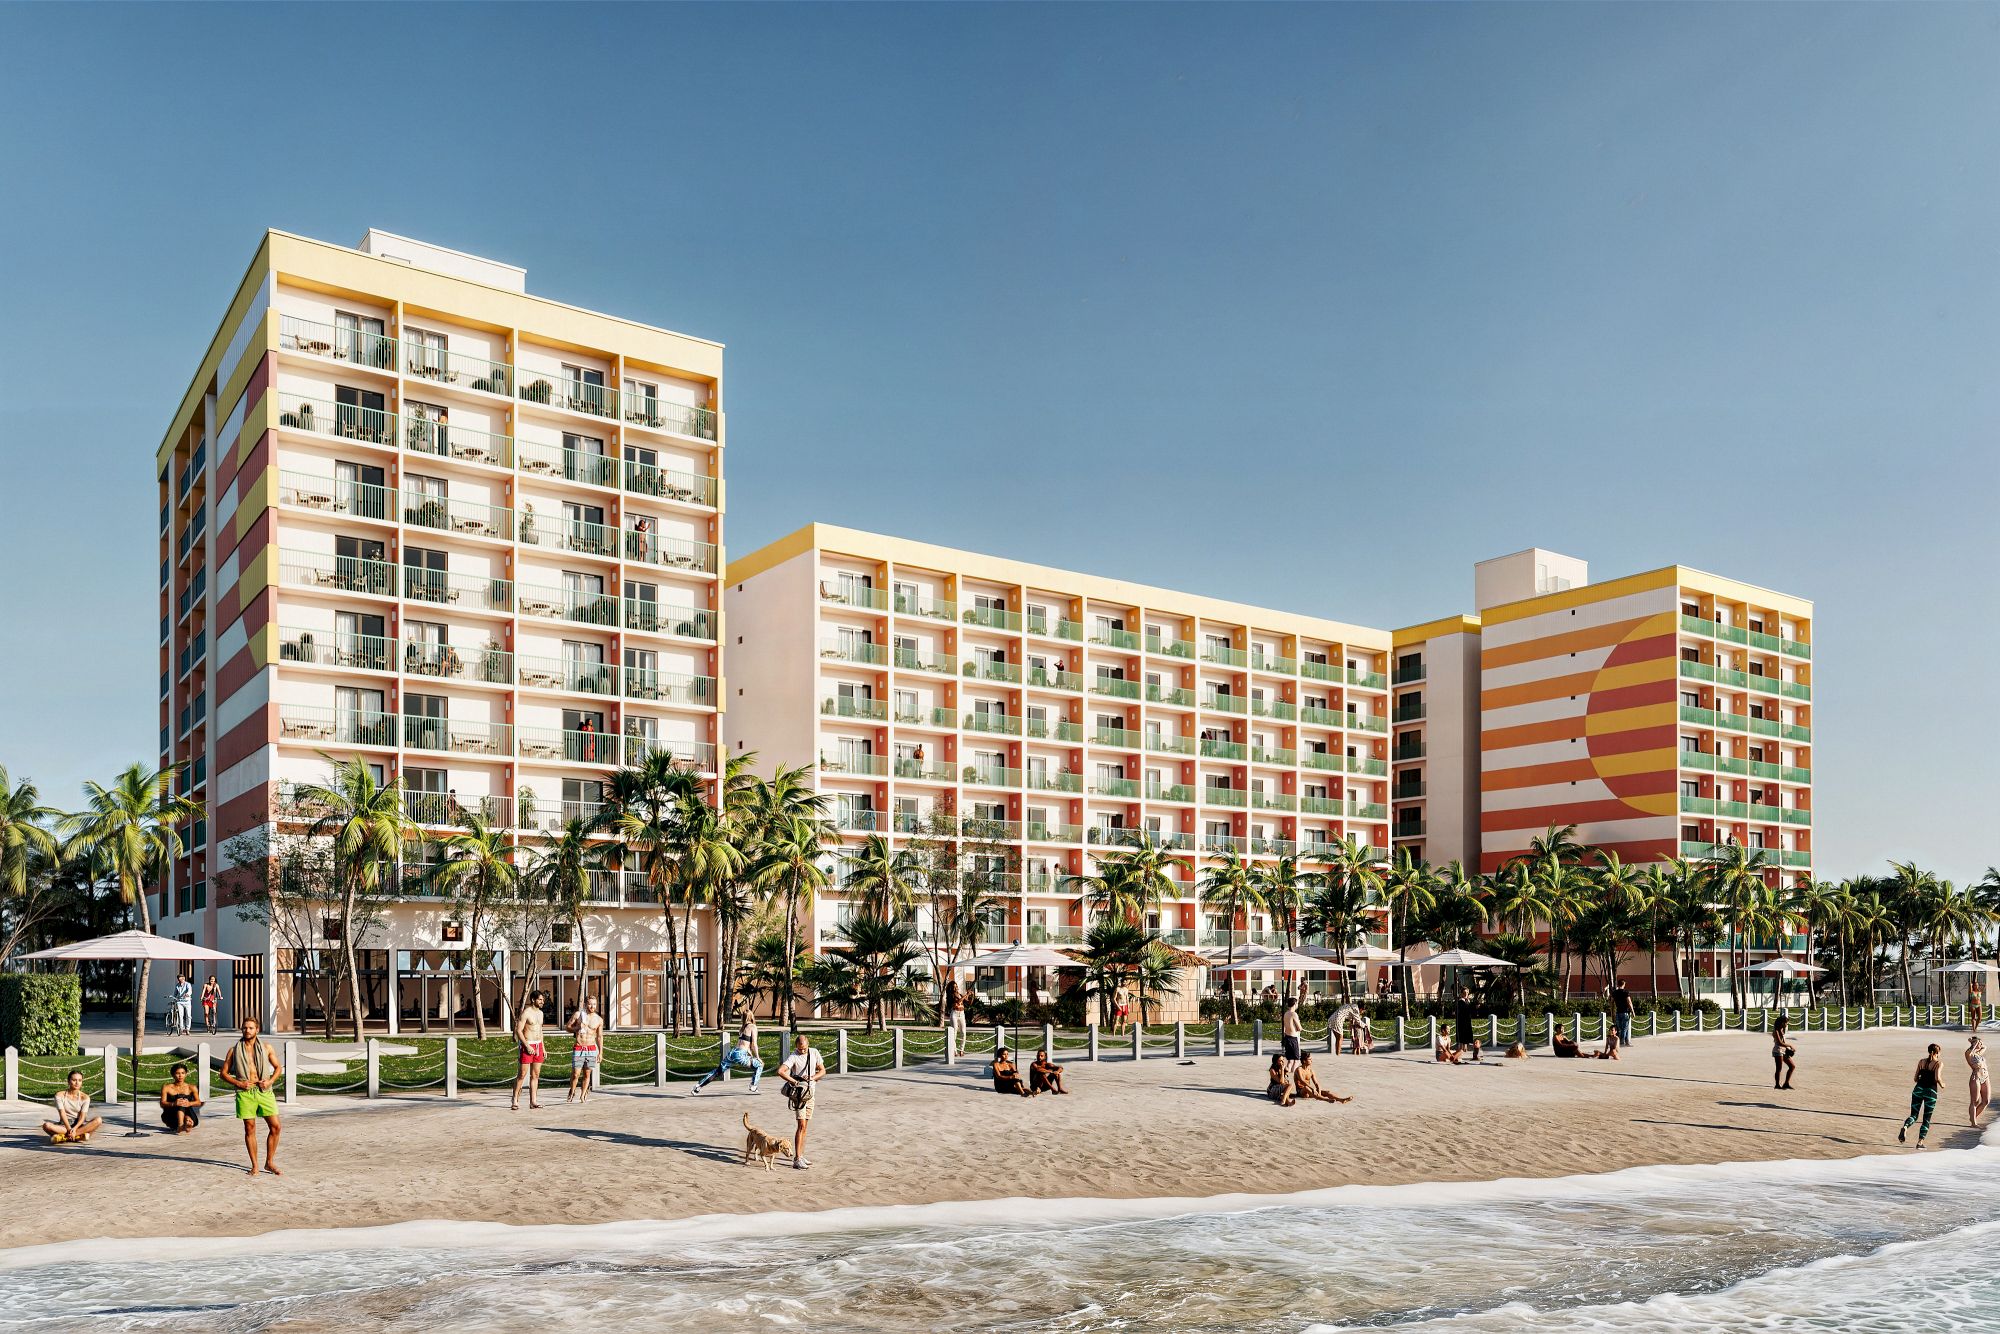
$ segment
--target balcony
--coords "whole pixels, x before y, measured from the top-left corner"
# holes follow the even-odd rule
[[[1291,767],[1298,762],[1298,753],[1294,748],[1271,746],[1265,746],[1252,743],[1250,750],[1250,759],[1254,763]]]
[[[1313,706],[1304,706],[1299,709],[1299,718],[1302,723],[1326,727],[1339,727],[1344,723],[1346,715],[1325,707]]]
[[[1145,750],[1154,753],[1190,756],[1195,755],[1199,749],[1196,738],[1172,734],[1148,732],[1145,737]]]
[[[624,465],[624,489],[629,492],[694,505],[713,508],[716,504],[717,483],[714,477],[663,469],[655,465],[637,463],[628,460]]]
[[[519,384],[519,398],[523,401],[608,419],[617,417],[618,392],[608,386],[592,384],[577,380],[560,379],[553,381],[538,374],[536,379]]]
[[[955,781],[955,770],[949,763],[921,760],[911,757],[899,757],[894,761],[893,772],[896,778],[916,781],[950,783]]]
[[[898,711],[896,718],[897,724],[925,727],[946,730],[957,730],[958,716],[956,710],[946,707],[934,707],[908,712]]]
[[[1089,634],[1088,643],[1126,651],[1137,651],[1141,644],[1140,636],[1134,632],[1107,627],[1094,630]]]
[[[624,758],[626,763],[635,766],[643,764],[652,755],[665,755],[676,767],[699,772],[715,772],[715,748],[711,743],[680,740],[663,740],[628,730],[623,739]]]
[[[1247,667],[1248,653],[1244,650],[1217,644],[1205,644],[1200,651],[1199,657],[1202,662],[1238,668]]]
[[[1053,772],[1045,769],[1031,768],[1026,772],[1026,787],[1030,790],[1076,794],[1082,792],[1082,779],[1080,774],[1065,772]]]
[[[1167,656],[1187,661],[1194,660],[1194,646],[1187,640],[1165,640],[1158,636],[1148,635],[1145,638],[1145,651],[1152,654]]]
[[[869,666],[885,666],[890,653],[887,645],[845,637],[822,640],[821,658]]]
[[[1083,839],[1084,831],[1082,825],[1029,821],[1024,823],[1024,836],[1027,841],[1069,844],[1079,844]]]
[[[618,668],[611,663],[526,656],[518,658],[519,682],[523,687],[610,696],[618,694]]]
[[[1421,701],[1413,704],[1405,702],[1398,705],[1395,710],[1393,716],[1394,722],[1399,725],[1423,720],[1426,716],[1426,707]]]
[[[1346,814],[1348,818],[1373,821],[1382,821],[1388,819],[1387,805],[1367,803],[1354,803],[1347,807]]]
[[[977,679],[1012,684],[1019,684],[1023,675],[1020,664],[996,660],[966,662],[963,666],[963,675]]]
[[[1337,682],[1342,680],[1341,670],[1329,662],[1307,659],[1301,661],[1299,670],[1302,677],[1307,679],[1330,682]]]
[[[662,431],[713,442],[717,437],[719,415],[712,409],[701,406],[662,402],[650,394],[621,395],[621,411],[626,422],[651,430]]]
[[[1392,826],[1392,837],[1399,838],[1412,838],[1423,837],[1426,832],[1426,823],[1421,820],[1405,820],[1398,822]]]
[[[1165,784],[1148,782],[1145,789],[1145,795],[1148,800],[1192,804],[1195,800],[1195,788],[1188,784]]]
[[[868,753],[844,752],[839,754],[820,754],[818,766],[821,773],[827,775],[863,777],[880,777],[886,774],[886,757],[878,754]]]
[[[1392,673],[1392,684],[1397,685],[1412,684],[1425,681],[1427,677],[1427,670],[1425,664],[1420,662],[1406,666],[1398,665]]]
[[[1210,784],[1203,790],[1203,802],[1208,805],[1235,808],[1247,808],[1247,790]]]
[[[1251,695],[1250,713],[1254,716],[1270,718],[1276,720],[1289,721],[1297,717],[1297,707],[1288,701],[1266,699]]]
[[[1722,854],[1723,845],[1711,842],[1683,840],[1679,844],[1680,855],[1686,859],[1703,860]],[[1684,622],[1689,618],[1683,617]]]
[[[887,722],[888,708],[886,700],[854,696],[839,696],[822,699],[820,712],[823,716],[879,722]]]
[[[1241,762],[1247,758],[1248,748],[1246,744],[1233,741],[1203,738],[1199,742],[1199,753],[1202,758]]]
[[[586,451],[524,439],[517,441],[520,472],[601,487],[617,487],[619,464],[617,459],[600,451]]]
[[[512,510],[479,502],[435,496],[407,489],[402,495],[402,517],[405,524],[448,532],[461,536],[507,541],[514,537]],[[528,541],[528,522],[524,519],[522,540]]]
[[[405,748],[479,756],[505,756],[512,753],[512,728],[507,724],[449,719],[405,714],[403,720],[403,743]]]
[[[1421,781],[1403,781],[1393,786],[1391,793],[1392,800],[1411,800],[1425,797],[1427,793],[1427,785]]]
[[[514,442],[510,437],[464,427],[453,427],[446,421],[417,415],[413,412],[403,418],[402,438],[405,449],[413,453],[503,468],[514,466]]]
[[[621,738],[616,734],[597,731],[522,727],[519,731],[519,751],[521,759],[566,762],[616,767],[620,764]]]
[[[1343,808],[1340,802],[1334,798],[1308,795],[1299,797],[1299,809],[1301,813],[1334,816],[1341,814]]]
[[[965,624],[1005,631],[1019,631],[1023,625],[1021,615],[1002,607],[983,607],[975,605],[964,609],[962,617]]]
[[[388,522],[394,521],[390,490],[382,486],[283,470],[279,477],[278,499],[280,504],[352,518]]]
[[[470,819],[476,818],[491,826],[508,827],[513,825],[513,802],[509,797],[497,795],[459,796],[452,793],[405,791],[402,797],[404,813],[412,821],[420,825],[445,827],[462,826]]]
[[[1033,687],[1071,692],[1082,692],[1086,683],[1082,674],[1065,671],[1051,671],[1041,668],[1030,667],[1026,674],[1026,683]]]
[[[1195,707],[1196,698],[1193,690],[1185,688],[1171,688],[1158,685],[1147,684],[1145,694],[1146,700],[1151,703],[1172,707],[1188,709]]]
[[[1022,721],[1019,716],[993,712],[971,712],[963,715],[963,727],[966,731],[997,735],[1020,736],[1022,731]]]
[[[279,631],[278,656],[280,661],[380,672],[393,671],[392,641],[383,637],[324,630],[284,629]]]
[[[1345,678],[1348,684],[1369,690],[1382,690],[1387,688],[1388,682],[1386,674],[1375,672],[1366,672],[1355,669],[1346,669]]]
[[[1380,734],[1388,731],[1388,720],[1380,715],[1365,715],[1357,713],[1348,713],[1345,725],[1351,730],[1357,730]]]
[[[615,812],[605,803],[578,801],[553,802],[547,809],[539,809],[531,799],[524,802],[519,827],[525,830],[553,835],[562,833],[569,822],[575,820],[591,826],[597,826]],[[612,888],[611,897],[615,898],[616,875],[612,873],[597,873],[604,885]],[[490,800],[506,801],[504,797]]]
[[[676,606],[628,597],[624,601],[624,626],[630,629],[710,642],[716,639],[716,613],[689,605]]]
[[[1092,730],[1089,740],[1094,745],[1133,750],[1139,750],[1142,740],[1141,733],[1130,729],[1098,727]]]
[[[1022,829],[1020,822],[972,815],[963,818],[960,824],[960,834],[967,838],[992,842],[1011,842],[1020,840]],[[962,873],[969,876],[981,873],[975,866],[966,866]],[[988,870],[987,875],[996,873]]]
[[[1070,743],[1082,743],[1085,734],[1082,725],[1065,721],[1050,722],[1044,719],[1024,719],[1024,735],[1030,739],[1053,740]]]
[[[1296,659],[1281,655],[1267,655],[1261,651],[1253,648],[1250,654],[1250,668],[1255,671],[1285,675],[1296,675],[1299,667]]]
[[[985,787],[1016,788],[1021,787],[1022,771],[1016,768],[994,765],[972,764],[962,766],[961,781],[966,784]]]
[[[551,550],[571,552],[609,560],[617,559],[619,552],[619,530],[609,525],[580,519],[538,516],[531,503],[523,506],[519,519],[518,538],[521,543]],[[628,537],[641,536],[633,532]]]
[[[1141,697],[1141,687],[1139,682],[1126,680],[1100,675],[1089,687],[1090,693],[1105,697],[1135,700]]]
[[[712,573],[716,572],[718,548],[713,544],[686,539],[659,536],[650,532],[631,529],[624,533],[625,559],[689,572]]]
[[[458,680],[495,685],[508,685],[514,681],[514,655],[490,643],[483,649],[469,650],[462,656],[454,646],[412,641],[404,642],[402,653],[402,669],[405,676]]]
[[[279,708],[279,736],[281,740],[353,746],[392,747],[396,745],[396,716],[377,710],[338,709],[330,707],[281,704]]]
[[[510,365],[467,354],[450,352],[445,348],[422,342],[407,341],[402,344],[404,374],[409,377],[503,396],[511,395],[512,374]]]
[[[1223,692],[1217,692],[1209,696],[1201,706],[1207,710],[1241,716],[1248,715],[1248,697]]]
[[[896,593],[894,601],[894,612],[898,615],[909,615],[944,621],[957,621],[958,607],[956,602],[923,594]]]
[[[1092,779],[1088,786],[1089,794],[1096,796],[1120,799],[1137,799],[1141,790],[1140,782],[1134,779],[1103,776]]]
[[[866,834],[880,832],[886,828],[886,813],[876,811],[871,808],[862,808],[837,805],[833,817],[834,826],[842,832]]]
[[[845,581],[828,581],[822,580],[820,584],[820,599],[830,605],[851,607],[864,610],[882,611],[887,609],[887,596],[884,590]]]
[[[953,664],[950,658],[940,654],[927,654],[914,649],[894,649],[894,666],[900,670],[910,670],[949,675],[953,673]]]
[[[517,591],[521,615],[603,627],[615,627],[618,622],[618,599],[611,594],[527,585],[521,585]]]
[[[289,315],[280,315],[280,349],[387,372],[394,372],[397,366],[396,343],[386,336],[352,326],[330,324]]]
[[[1251,806],[1256,809],[1286,812],[1295,811],[1297,804],[1296,798],[1292,794],[1262,790],[1254,788],[1251,791]]]
[[[313,553],[286,552],[280,558],[280,578],[282,582],[336,592],[393,596],[395,566],[387,562]]]
[[[1787,867],[1803,867],[1810,866],[1812,861],[1812,853],[1807,850],[1777,850],[1774,854],[1780,865]]]

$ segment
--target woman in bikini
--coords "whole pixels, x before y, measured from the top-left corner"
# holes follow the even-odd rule
[[[992,1065],[993,1084],[996,1092],[1025,1096],[1034,1096],[1034,1092],[1023,1082],[1017,1065],[1005,1047],[997,1049]]]
[[[1969,1038],[1964,1057],[1970,1070],[1969,1083],[1969,1124],[1977,1127],[1990,1102],[1990,1089],[1987,1053],[1983,1039],[1975,1033]]]
[[[1772,1056],[1774,1064],[1774,1089],[1790,1089],[1795,1068],[1796,1047],[1789,1041],[1789,1027],[1787,1018],[1781,1012],[1772,1030]]]
[[[1292,1106],[1297,1101],[1293,1081],[1287,1078],[1282,1056],[1274,1053],[1269,1069],[1266,1095],[1275,1103],[1282,1106]]]
[[[1907,1142],[1907,1130],[1921,1119],[1917,1149],[1922,1150],[1936,1108],[1941,1064],[1939,1044],[1933,1043],[1928,1046],[1927,1053],[1916,1068],[1909,1115],[1899,1130],[1898,1143]]]

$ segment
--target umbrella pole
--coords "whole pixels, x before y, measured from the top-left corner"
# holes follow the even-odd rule
[[[132,1113],[131,1126],[125,1137],[139,1137],[142,1133],[139,1128],[139,1090],[137,1078],[142,1010],[144,995],[141,979],[143,975],[143,960],[134,963],[133,1041],[131,1051],[131,1081]]]

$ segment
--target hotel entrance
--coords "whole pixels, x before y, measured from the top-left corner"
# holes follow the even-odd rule
[[[705,955],[690,959],[691,975],[684,972],[677,997],[668,971],[669,955],[663,951],[627,951],[616,954],[616,983],[612,1022],[619,1028],[659,1029],[673,1026],[677,1010],[681,1023],[709,1024]]]

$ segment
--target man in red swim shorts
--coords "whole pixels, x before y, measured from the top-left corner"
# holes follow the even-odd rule
[[[540,1072],[546,1057],[543,1032],[544,1016],[542,1008],[544,993],[538,989],[529,992],[514,1027],[518,1050],[517,1074],[512,1093],[512,1110],[519,1111],[519,1099],[523,1081],[528,1083],[530,1109],[539,1109],[538,1094]]]

